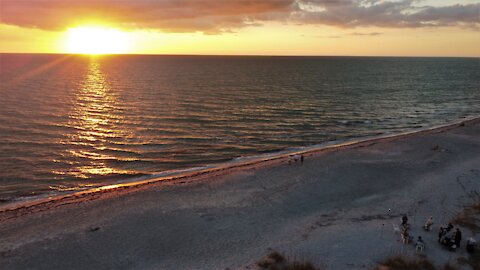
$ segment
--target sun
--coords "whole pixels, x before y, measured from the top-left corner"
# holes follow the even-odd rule
[[[116,29],[97,27],[77,27],[68,29],[67,34],[68,37],[67,42],[67,49],[69,53],[82,54],[119,54],[126,53],[128,48],[128,41],[127,34]]]

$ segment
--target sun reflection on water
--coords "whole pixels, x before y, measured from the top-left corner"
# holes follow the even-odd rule
[[[70,161],[71,167],[67,170],[62,171],[58,170],[53,172],[58,175],[68,175],[77,178],[88,178],[101,176],[105,176],[111,174],[125,174],[129,171],[120,170],[113,167],[108,164],[109,160],[115,160],[118,158],[108,154],[102,153],[102,150],[107,149],[106,145],[116,138],[121,138],[127,136],[126,131],[118,128],[116,124],[122,120],[122,116],[116,109],[117,97],[113,91],[101,69],[100,61],[93,57],[90,61],[88,71],[84,80],[75,95],[74,100],[74,108],[70,115],[69,127],[74,129],[75,131],[67,135],[68,139],[64,143],[69,145],[62,156]]]

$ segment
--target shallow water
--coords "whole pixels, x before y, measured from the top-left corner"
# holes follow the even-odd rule
[[[53,55],[26,55],[2,54],[0,71],[0,199],[5,200],[20,196],[28,196],[62,190],[74,190],[124,181],[154,177],[165,171],[195,167],[227,161],[239,157],[274,152],[289,148],[307,146],[333,140],[362,137],[382,133],[392,133],[441,124],[480,113],[480,60],[472,58],[290,57],[218,57],[196,56],[104,56],[96,57]]]

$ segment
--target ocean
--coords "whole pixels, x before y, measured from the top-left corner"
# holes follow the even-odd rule
[[[382,134],[389,134],[442,124],[480,114],[480,58],[324,57],[188,56],[150,56],[144,55],[88,56],[27,54],[0,54],[0,202],[80,190],[111,184],[155,178],[168,173],[219,164],[259,155],[273,154],[329,142]]]

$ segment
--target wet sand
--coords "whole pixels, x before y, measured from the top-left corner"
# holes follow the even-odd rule
[[[379,139],[306,153],[306,161],[289,164],[287,157],[199,175],[189,178],[164,181],[76,195],[1,209],[0,214],[0,267],[7,269],[222,269],[253,268],[253,263],[272,249],[327,265],[329,269],[366,269],[391,254],[414,254],[413,245],[404,246],[400,242],[400,236],[392,229],[399,223],[401,214],[408,213],[413,236],[422,235],[427,244],[426,256],[439,264],[465,254],[463,248],[455,253],[444,250],[436,243],[436,230],[470,202],[469,191],[480,191],[480,120],[466,121],[466,123],[418,133]],[[419,228],[431,214],[435,218],[434,231],[427,233]],[[472,235],[467,229],[463,229],[465,239]]]

